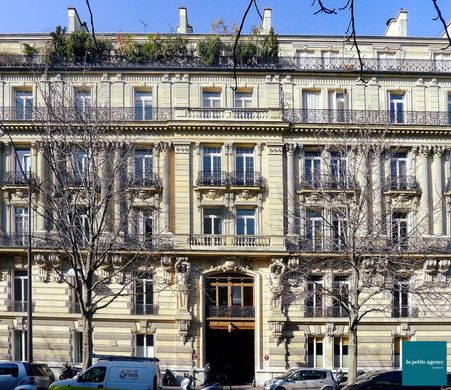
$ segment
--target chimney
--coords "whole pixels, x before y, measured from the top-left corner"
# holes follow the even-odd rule
[[[447,24],[447,26],[446,30],[445,30],[444,30],[442,35],[441,38],[445,38],[446,40],[447,36],[446,31],[447,31],[450,36],[451,36],[451,22],[450,20]]]
[[[265,34],[269,34],[270,30],[272,26],[272,19],[271,21],[272,13],[272,9],[268,8],[267,8],[265,9],[264,10],[262,24],[262,33]]]
[[[398,14],[396,18],[390,18],[387,22],[387,27],[384,36],[389,37],[407,37],[407,10],[401,9]]]
[[[188,24],[188,22],[187,9],[184,7],[180,7],[179,10],[179,24],[177,27],[177,33],[180,34],[188,34],[193,32],[193,30],[192,26]]]
[[[69,7],[68,10],[68,32],[70,33],[80,31],[88,31],[85,23],[82,23],[79,17],[77,10],[73,7]]]

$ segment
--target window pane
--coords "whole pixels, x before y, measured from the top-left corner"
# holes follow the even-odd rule
[[[228,287],[226,286],[218,286],[218,305],[228,305]]]
[[[233,286],[232,289],[232,305],[235,306],[241,306],[241,286]]]
[[[249,286],[244,286],[243,289],[243,305],[246,306],[253,306],[253,287]]]

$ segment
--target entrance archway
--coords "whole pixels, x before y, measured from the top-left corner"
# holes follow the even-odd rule
[[[255,285],[253,276],[234,273],[222,273],[207,276],[205,282],[205,300],[206,336],[206,360],[211,366],[211,374],[213,378],[220,374],[226,374],[229,384],[242,384],[251,383],[254,377],[255,357]]]

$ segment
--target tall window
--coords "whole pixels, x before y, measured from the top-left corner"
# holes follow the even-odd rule
[[[236,235],[242,235],[246,236],[251,235],[255,235],[256,233],[255,213],[255,209],[236,209]]]
[[[322,163],[321,156],[320,152],[316,151],[305,151],[304,158],[304,180],[305,184],[311,187],[316,188],[320,187],[321,183],[321,167]]]
[[[324,362],[325,358],[323,345],[324,345],[324,336],[308,336],[307,355],[307,366],[314,368],[324,368]]]
[[[203,100],[203,107],[208,108],[219,108],[221,105],[221,92],[219,91],[205,91],[204,89],[202,98]]]
[[[223,209],[219,208],[205,208],[203,212],[203,234],[218,235],[222,234],[223,226]]]
[[[307,282],[307,291],[305,317],[323,317],[325,313],[324,297],[323,286],[324,280],[323,276],[311,276]]]
[[[16,182],[18,182],[21,184],[28,184],[26,179],[31,171],[31,154],[30,149],[16,149],[16,156],[14,169]],[[26,177],[24,177],[22,171],[25,173]]]
[[[254,147],[236,147],[235,168],[236,172],[235,173],[234,181],[233,185],[255,185],[255,176],[254,172],[255,168],[254,155]]]
[[[336,276],[333,281],[333,301],[332,312],[333,310],[332,317],[347,317],[348,315],[346,309],[349,305],[349,278],[345,276]]]
[[[398,245],[401,248],[406,248],[408,243],[407,244],[408,234],[408,217],[406,212],[393,212],[392,215],[392,241],[394,245]]]
[[[82,246],[87,246],[90,235],[89,216],[85,208],[77,208],[75,212],[74,224],[75,226],[75,233],[78,240],[78,244]]]
[[[334,368],[348,368],[349,352],[349,337],[345,336],[340,337],[334,337]]]
[[[81,118],[85,120],[89,118],[91,105],[91,93],[90,91],[80,90],[76,90],[75,93],[75,108],[77,113]]]
[[[235,92],[235,107],[238,108],[251,108],[252,106],[252,92],[250,91],[243,91],[239,92]]]
[[[14,210],[15,235],[17,243],[25,245],[27,243],[28,235],[28,222],[30,217],[29,215],[29,211],[28,207],[15,207]]]
[[[15,91],[16,116],[15,120],[31,120],[33,111],[33,96],[32,91]]]
[[[390,104],[389,108],[390,114],[390,122],[397,123],[404,123],[404,94],[390,93]]]
[[[302,121],[308,123],[314,123],[318,121],[317,118],[320,107],[320,92],[316,91],[302,91]]]
[[[345,111],[347,108],[347,95],[345,91],[333,91],[329,93],[329,111],[329,117],[332,122],[345,122]]]
[[[403,189],[407,188],[407,153],[396,153],[391,157],[390,164],[390,178],[389,180],[390,188],[395,189]]]
[[[154,185],[152,178],[152,151],[148,149],[136,149],[134,157],[134,177],[135,185],[150,186]]]
[[[334,188],[345,188],[346,184],[347,174],[347,157],[345,153],[339,152],[332,152],[331,155],[330,165],[330,169],[331,183]]]
[[[135,335],[136,341],[136,356],[139,357],[143,357],[150,358],[155,357],[154,339],[154,335],[152,334],[137,334]]]
[[[149,91],[135,91],[134,96],[134,116],[136,121],[143,121],[152,120],[153,108],[152,97],[152,93]]]
[[[332,224],[333,244],[334,250],[342,250],[346,248],[347,238],[347,221],[344,216],[337,212],[333,214]]]
[[[137,231],[140,237],[140,241],[148,245],[152,245],[153,233],[153,215],[152,210],[148,209],[139,209],[138,214],[138,222]]]
[[[323,249],[323,239],[322,220],[322,216],[320,211],[314,210],[306,210],[305,232],[306,246],[307,246],[306,250],[310,250],[315,251]]]
[[[146,275],[141,275],[135,279],[135,301],[134,314],[140,315],[149,314],[155,314],[154,297],[154,285],[152,275],[144,274]]]
[[[393,340],[393,367],[396,368],[402,368],[402,343],[405,341],[410,341],[410,336],[395,336]]]
[[[87,182],[88,176],[88,155],[86,150],[79,149],[75,152],[74,169],[74,176],[75,182],[74,184],[78,186],[83,184]]]
[[[28,303],[28,292],[27,283],[28,279],[26,271],[14,271],[14,280],[13,278],[14,285],[14,289],[13,304],[12,311],[18,311],[22,312],[27,311]]]
[[[81,364],[82,362],[82,351],[83,337],[83,333],[79,331],[73,331],[72,336],[73,337],[72,342],[72,349],[73,347],[72,355],[72,359],[74,364]]]
[[[26,361],[27,359],[27,332],[23,330],[15,330],[14,333],[14,360],[21,361]]]
[[[204,146],[202,150],[202,167],[203,171],[202,178],[202,184],[207,185],[225,185],[222,175],[222,158],[221,147]]]
[[[392,317],[397,318],[402,318],[409,317],[411,310],[410,306],[409,287],[409,281],[402,279],[400,280],[396,280],[393,287],[393,291],[392,312],[393,313]]]

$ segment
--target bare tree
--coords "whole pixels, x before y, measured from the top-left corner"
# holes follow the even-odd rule
[[[446,276],[449,268],[449,260],[438,261],[429,259],[432,253],[445,253],[448,244],[445,238],[425,238],[430,220],[442,206],[442,197],[435,202],[432,213],[419,209],[417,205],[421,190],[404,157],[407,150],[389,131],[364,127],[351,129],[345,127],[339,130],[321,129],[304,145],[303,166],[300,173],[299,210],[291,210],[288,218],[295,226],[288,230],[300,232],[300,239],[294,237],[291,246],[291,256],[286,263],[278,260],[271,265],[270,285],[273,298],[273,309],[289,312],[290,308],[304,307],[304,317],[347,317],[349,344],[349,380],[355,381],[358,365],[358,325],[371,313],[391,317],[409,317],[447,315],[446,308],[449,301],[449,280]],[[326,271],[329,278],[323,278]]]

